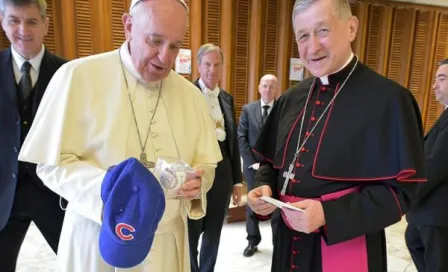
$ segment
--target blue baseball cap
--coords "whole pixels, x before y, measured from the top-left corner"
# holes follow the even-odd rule
[[[114,267],[121,268],[128,268],[133,267],[141,263],[147,256],[151,248],[156,230],[165,210],[165,196],[162,187],[152,173],[146,168],[135,158],[130,158],[109,169],[104,178],[101,189],[101,197],[104,204],[103,221],[101,228],[99,239],[99,250],[104,261]]]

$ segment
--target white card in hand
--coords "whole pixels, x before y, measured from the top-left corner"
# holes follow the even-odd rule
[[[286,208],[297,211],[304,212],[306,212],[305,211],[301,209],[289,204],[275,199],[270,197],[265,196],[261,196],[260,199],[273,205],[281,209],[282,208]]]

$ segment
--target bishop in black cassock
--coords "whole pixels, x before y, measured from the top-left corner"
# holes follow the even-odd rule
[[[256,178],[258,186],[269,185],[275,197],[292,203],[291,196],[303,199],[317,199],[322,202],[326,223],[319,231],[309,234],[298,232],[288,227],[283,219],[277,229],[278,236],[275,242],[272,271],[322,271],[326,265],[338,263],[343,271],[365,271],[354,267],[353,259],[365,262],[366,271],[386,271],[386,255],[384,235],[384,228],[397,222],[409,209],[415,182],[424,181],[423,170],[422,127],[419,109],[411,93],[399,85],[377,74],[359,61],[353,54],[347,65],[339,72],[323,78],[310,78],[293,87],[282,96],[274,107],[260,136],[255,150],[265,158]],[[303,114],[304,118],[301,139],[308,138],[304,145],[300,144],[300,153],[294,163],[293,175],[287,182],[285,194],[281,195],[288,169],[296,151]],[[345,259],[343,254],[346,250],[358,255]],[[348,193],[333,200],[333,195],[339,192]],[[323,112],[337,93],[335,101]],[[332,252],[335,244],[343,247]],[[349,75],[353,71],[342,89],[341,85]],[[320,118],[318,125],[311,131]]]
[[[386,246],[384,229],[401,220],[403,215],[410,210],[418,183],[426,181],[423,165],[423,128],[418,105],[410,92],[398,84],[376,73],[361,62],[351,49],[351,44],[356,36],[358,21],[351,13],[349,0],[322,0],[311,2],[304,0],[296,0],[293,12],[294,31],[301,59],[313,76],[292,87],[282,95],[274,106],[265,124],[254,149],[263,158],[256,176],[256,187],[248,193],[248,203],[260,218],[268,218],[276,207],[263,201],[262,196],[271,196],[305,211],[296,211],[286,208],[281,209],[282,220],[278,222],[274,246],[272,272],[300,271],[320,272],[387,272]]]
[[[284,212],[278,226],[273,257],[272,271],[387,271],[384,228],[401,220],[402,216],[409,210],[416,182],[424,181],[422,137],[423,132],[419,108],[411,93],[401,86],[379,75],[360,62],[353,53],[346,66],[338,72],[322,78],[312,77],[289,89],[275,105],[261,133],[255,149],[264,159],[256,177],[257,186],[268,185],[276,198],[289,203],[306,199],[315,199],[321,201],[325,216],[326,225],[309,234],[296,231],[288,226]],[[302,131],[298,158],[294,161],[292,174],[287,181],[285,193],[281,194],[290,164],[296,151],[301,127]],[[335,101],[323,112],[337,93]],[[332,267],[340,270],[329,270],[324,267]],[[303,139],[308,137],[303,147]]]

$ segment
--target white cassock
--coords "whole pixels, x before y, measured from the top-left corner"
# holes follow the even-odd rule
[[[159,156],[180,157],[191,166],[205,169],[205,174],[202,179],[202,191],[200,199],[189,201],[167,198],[165,212],[159,225],[150,253],[140,265],[127,270],[114,268],[105,263],[100,256],[98,244],[103,204],[100,195],[101,184],[108,168],[130,157],[140,158],[141,148],[125,82],[125,73],[135,110],[141,138],[145,141],[151,117],[155,109],[158,93],[158,83],[144,85],[138,80],[139,76],[131,63],[126,43],[118,50],[72,61],[59,69],[49,84],[32,126],[19,155],[19,160],[38,164],[37,173],[46,186],[69,201],[66,212],[59,244],[57,260],[58,266],[57,271],[74,272],[118,271],[185,272],[190,271],[187,223],[187,216],[197,220],[206,214],[206,192],[211,188],[215,173],[216,164],[222,159],[215,132],[215,126],[209,115],[205,99],[200,91],[186,79],[172,71],[162,82],[161,96],[147,142],[146,150],[149,161],[155,161]],[[124,75],[120,64],[124,63]]]

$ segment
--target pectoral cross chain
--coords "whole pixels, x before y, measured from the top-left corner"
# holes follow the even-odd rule
[[[145,167],[149,169],[149,168],[153,168],[155,167],[155,163],[151,161],[148,161],[147,156],[145,152],[142,152],[140,155],[140,160],[141,162]]]

